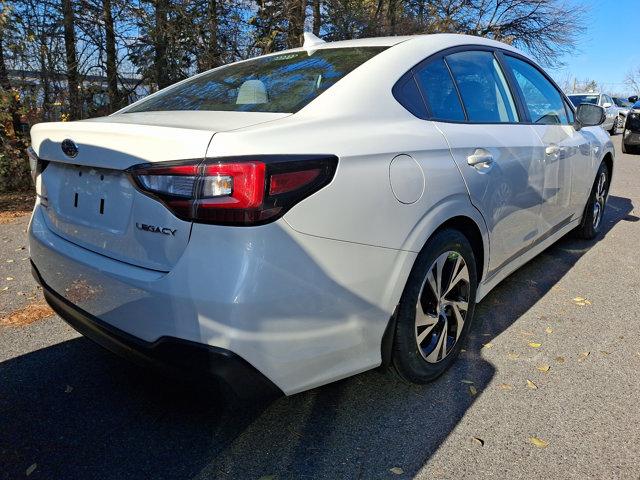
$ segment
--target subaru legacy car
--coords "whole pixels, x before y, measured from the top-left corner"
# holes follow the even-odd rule
[[[616,134],[619,128],[623,127],[624,119],[624,109],[618,106],[610,96],[603,93],[582,93],[580,94],[571,94],[567,96],[576,107],[582,103],[587,103],[599,105],[605,109],[606,117],[602,127],[612,135]]]
[[[170,86],[109,116],[85,121],[38,124],[32,128],[33,149],[30,153],[38,195],[29,228],[32,270],[53,310],[80,332],[118,354],[174,373],[216,379],[239,396],[293,394],[377,367],[390,367],[404,379],[421,384],[435,379],[453,363],[472,327],[475,306],[499,282],[571,230],[588,240],[599,233],[614,167],[614,147],[601,125],[605,111],[598,105],[573,105],[544,71],[526,55],[504,43],[468,36],[442,34],[365,39],[328,43],[309,36],[303,47],[223,66]]]

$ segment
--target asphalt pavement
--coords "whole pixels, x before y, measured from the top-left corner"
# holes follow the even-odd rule
[[[566,237],[504,281],[480,305],[473,335],[461,358],[447,374],[428,386],[409,386],[388,373],[372,371],[312,391],[234,410],[220,401],[215,391],[181,384],[157,376],[121,360],[78,335],[56,316],[20,325],[0,325],[0,478],[84,479],[392,479],[397,478],[640,479],[640,247],[640,155],[622,155],[619,135],[613,138],[618,153],[615,176],[606,213],[604,234],[594,242]],[[0,226],[0,317],[39,301],[41,294],[30,276],[25,234],[27,217]]]

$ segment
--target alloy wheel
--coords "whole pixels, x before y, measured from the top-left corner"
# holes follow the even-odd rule
[[[450,353],[457,342],[463,329],[469,305],[470,286],[469,273],[466,263],[461,255],[454,251],[447,251],[439,256],[428,270],[419,295],[416,307],[415,332],[418,349],[425,360],[430,363],[437,363],[444,359]]]
[[[607,174],[603,170],[600,174],[596,188],[595,192],[595,196],[593,208],[593,226],[594,230],[597,230],[601,222],[606,202],[607,188]]]

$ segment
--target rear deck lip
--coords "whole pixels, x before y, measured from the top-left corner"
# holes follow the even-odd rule
[[[54,311],[67,323],[77,331],[99,345],[115,354],[140,365],[160,371],[171,376],[193,380],[211,378],[227,387],[239,399],[276,398],[284,395],[281,389],[248,362],[230,350],[169,336],[163,336],[152,342],[145,341],[106,323],[75,305],[48,286],[42,278],[32,259],[31,271],[34,278],[42,287],[45,299]]]

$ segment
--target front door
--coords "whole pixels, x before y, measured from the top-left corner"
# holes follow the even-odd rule
[[[544,160],[544,181],[542,193],[542,205],[540,217],[540,230],[543,235],[551,235],[567,224],[579,214],[586,198],[588,187],[584,180],[591,170],[590,142],[581,131],[576,131],[573,125],[573,112],[558,90],[546,77],[543,73],[530,63],[516,57],[505,55],[505,62],[511,70],[522,97],[525,108],[533,129],[542,142],[541,150],[537,155]]]

